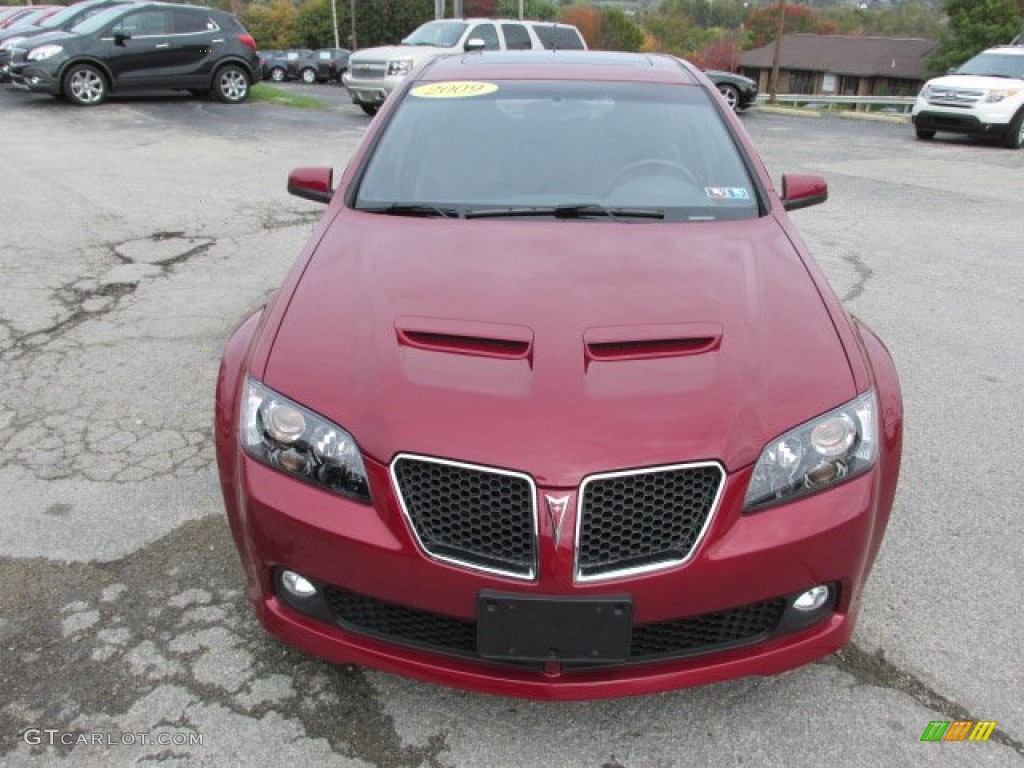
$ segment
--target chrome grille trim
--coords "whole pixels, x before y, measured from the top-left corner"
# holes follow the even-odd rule
[[[432,559],[476,571],[527,581],[535,581],[538,573],[538,524],[537,489],[533,478],[528,474],[486,466],[410,453],[399,453],[394,456],[389,468],[393,488],[406,522],[420,550]],[[532,539],[532,554],[530,566],[525,570],[512,570],[493,567],[447,554],[432,551],[422,539],[412,512],[407,505],[397,471],[398,464],[404,460],[429,463],[477,472],[513,478],[523,481],[528,485],[530,502],[529,514],[530,532]]]
[[[617,578],[628,577],[678,567],[688,562],[692,559],[702,543],[719,507],[727,477],[724,467],[716,461],[705,461],[602,473],[587,476],[579,486],[577,501],[574,547],[574,565],[573,578],[576,583],[604,581]],[[592,483],[611,479],[702,468],[715,468],[719,474],[718,485],[702,526],[685,556],[681,558],[668,559],[642,565],[609,570],[594,574],[586,574],[582,572],[580,557],[584,518],[584,507],[587,496],[587,486]]]

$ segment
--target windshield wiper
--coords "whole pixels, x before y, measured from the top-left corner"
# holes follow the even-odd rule
[[[387,205],[372,207],[362,207],[357,209],[366,212],[393,215],[419,217],[462,218],[464,213],[455,207],[445,207],[427,204],[411,203],[393,203]]]
[[[664,210],[653,208],[610,208],[596,204],[575,204],[573,205],[547,206],[515,206],[487,209],[473,209],[465,212],[465,218],[485,218],[552,217],[560,219],[581,219],[605,217],[615,219],[664,219],[665,214]]]

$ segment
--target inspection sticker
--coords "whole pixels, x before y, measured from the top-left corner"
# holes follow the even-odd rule
[[[706,187],[705,190],[709,199],[714,200],[750,200],[750,191],[745,188],[727,187]]]
[[[433,83],[417,86],[410,91],[411,95],[422,98],[442,98],[447,99],[472,97],[490,94],[498,90],[498,85],[494,83],[470,81],[453,81]]]

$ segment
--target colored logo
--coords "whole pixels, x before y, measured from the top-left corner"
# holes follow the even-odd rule
[[[498,90],[497,84],[492,83],[468,81],[454,81],[450,82],[438,82],[417,86],[410,91],[411,95],[422,98],[441,98],[445,99],[475,97],[489,94]]]
[[[930,721],[919,741],[929,742],[946,741],[987,741],[997,725],[997,721]]]

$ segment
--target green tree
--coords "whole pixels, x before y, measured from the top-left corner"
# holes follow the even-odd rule
[[[429,0],[356,0],[356,23],[358,40],[360,47],[370,47],[380,45],[397,44],[423,23],[434,18],[434,4]]]
[[[529,20],[552,21],[558,19],[558,4],[545,0],[524,0],[524,18]],[[496,16],[502,18],[516,18],[518,14],[518,0],[498,0],[496,8]]]
[[[307,0],[299,8],[295,19],[294,32],[299,47],[315,49],[334,47],[334,31],[331,4],[330,0]],[[349,28],[349,3],[341,2],[336,4],[338,16],[339,37],[344,44]]]
[[[611,7],[602,11],[599,48],[604,50],[639,51],[644,44],[645,36],[643,30],[629,19],[620,8]]]
[[[948,16],[950,31],[941,38],[936,54],[928,60],[929,67],[937,73],[959,65],[981,51],[994,45],[1008,43],[1021,30],[1022,12],[1018,0],[945,0],[943,8]]]

